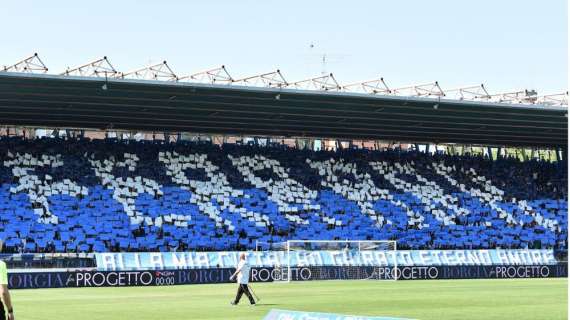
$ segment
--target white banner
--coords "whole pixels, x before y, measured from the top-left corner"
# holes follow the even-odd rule
[[[251,267],[275,267],[291,265],[295,267],[318,266],[395,266],[451,266],[488,265],[552,265],[557,263],[552,250],[510,249],[506,250],[496,249],[494,250],[410,250],[388,251],[357,251],[349,250],[327,251],[296,251],[288,253],[283,251],[270,251],[248,252],[248,259]],[[165,270],[211,268],[231,268],[237,265],[239,252],[175,252],[129,253],[96,253],[97,270],[104,271],[145,270]]]

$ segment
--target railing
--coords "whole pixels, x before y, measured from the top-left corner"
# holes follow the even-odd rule
[[[95,268],[96,264],[95,255],[92,253],[34,253],[25,253],[23,254],[0,254],[0,260],[5,261],[9,269],[80,269]]]

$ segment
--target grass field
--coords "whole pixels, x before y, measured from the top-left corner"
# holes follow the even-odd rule
[[[229,304],[235,294],[236,284],[197,285],[161,287],[87,288],[60,289],[16,290],[12,292],[17,319],[35,320],[54,319],[60,320],[187,319],[261,319],[272,308],[358,315],[385,316],[440,320],[453,319],[567,319],[567,279],[464,280],[378,282],[370,281],[337,281],[253,284],[253,288],[262,301],[257,307],[250,307],[244,297],[238,307]]]

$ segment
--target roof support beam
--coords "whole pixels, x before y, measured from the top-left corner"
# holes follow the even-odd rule
[[[379,79],[350,84],[342,87],[343,91],[350,92],[359,92],[375,94],[390,94],[391,90],[390,89],[382,77]]]
[[[64,72],[60,75],[73,76],[99,77],[116,77],[119,73],[113,66],[105,55],[104,57],[78,67],[73,68],[69,68]]]
[[[417,85],[413,85],[394,89],[392,91],[395,95],[404,96],[432,97],[441,97],[446,96],[444,92],[437,81],[430,83]]]
[[[469,86],[453,89],[445,90],[445,97],[449,98],[461,100],[486,101],[490,99],[491,97],[488,92],[483,83],[479,85]]]
[[[180,77],[177,81],[183,81],[204,83],[215,84],[230,84],[234,82],[234,80],[227,70],[223,64],[221,67],[216,68],[200,72],[187,76]]]
[[[166,61],[162,61],[164,62],[157,64],[148,66],[140,69],[125,73],[121,73],[118,77],[122,78],[154,80],[178,81],[178,77],[176,75],[168,65]]]
[[[523,90],[519,91],[494,94],[490,96],[490,100],[493,101],[503,103],[508,103],[531,104],[535,104],[537,101],[537,92],[534,90]]]
[[[562,93],[538,96],[537,99],[536,103],[539,104],[551,106],[568,106],[568,91]]]
[[[290,84],[290,87],[296,89],[313,90],[336,91],[340,91],[342,88],[337,81],[332,73],[326,75],[309,79],[304,80],[295,82]]]
[[[2,70],[8,72],[13,72],[36,73],[47,73],[48,69],[43,62],[39,57],[37,53],[34,53],[33,55],[22,60],[12,65],[8,66],[4,66]]]
[[[233,81],[235,84],[247,86],[257,86],[275,88],[283,88],[289,86],[289,83],[285,79],[279,69],[275,71],[271,72],[252,76]]]

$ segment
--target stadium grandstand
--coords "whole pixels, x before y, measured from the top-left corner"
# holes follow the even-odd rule
[[[4,69],[0,77],[3,131],[0,176],[3,231],[7,249],[16,252],[71,252],[205,250],[254,249],[257,242],[267,243],[298,239],[328,239],[397,240],[402,248],[567,248],[567,163],[562,161],[567,149],[567,106],[554,106],[554,101],[567,105],[567,95],[537,97],[527,91],[511,94],[489,94],[483,85],[444,92],[438,83],[391,90],[383,79],[342,86],[330,75],[304,81],[287,82],[280,71],[234,80],[225,67],[179,78],[165,62],[128,73],[117,72],[106,57],[76,68],[69,68],[59,76],[45,75],[47,69],[37,54]],[[89,139],[84,131],[103,129],[104,139]],[[473,154],[473,143],[485,144],[481,154]],[[470,146],[470,150],[457,155],[460,142]],[[513,148],[525,157],[522,161],[506,151]],[[10,135],[11,125],[20,130],[19,136]],[[259,134],[277,134],[281,137],[261,138]],[[296,139],[296,147],[284,142]],[[153,130],[146,135],[134,130]],[[446,98],[459,93],[459,100]]]
[[[52,74],[37,54],[0,69],[0,239],[4,239],[4,257],[11,268],[66,267],[103,272],[127,269],[120,262],[105,270],[113,254],[144,253],[202,253],[247,251],[270,252],[286,242],[287,279],[291,281],[291,241],[340,243],[348,251],[350,243],[378,243],[398,243],[389,249],[414,254],[425,251],[497,252],[497,263],[508,264],[518,252],[532,252],[531,265],[557,265],[565,262],[568,245],[568,92],[543,95],[528,89],[492,94],[484,84],[448,89],[438,82],[395,88],[385,78],[343,85],[330,73],[305,80],[289,81],[281,70],[235,79],[225,66],[187,75],[179,74],[165,62],[128,72],[119,72],[107,57]],[[349,270],[348,279],[370,279],[367,269]],[[49,262],[63,258],[77,258],[78,263]],[[399,257],[387,264],[399,271]],[[318,250],[322,247],[303,245],[303,250]],[[74,273],[75,287],[84,278]]]

